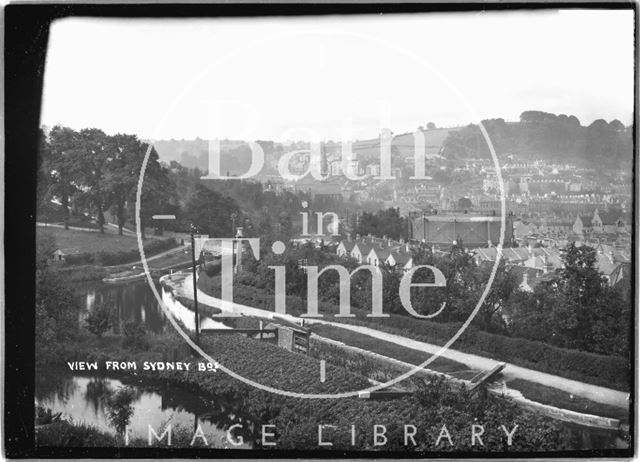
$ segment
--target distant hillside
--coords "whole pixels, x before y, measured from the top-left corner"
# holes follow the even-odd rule
[[[537,111],[524,111],[518,122],[506,122],[502,119],[489,119],[482,122],[498,155],[512,154],[567,161],[588,165],[601,164],[618,167],[630,167],[633,155],[632,129],[615,120],[608,122],[602,119],[598,119],[588,126],[582,126],[576,116],[558,115]],[[478,125],[470,125],[460,130],[450,133],[444,142],[445,156],[450,158],[485,157],[489,156],[489,150]]]
[[[427,157],[440,155],[443,151],[444,142],[451,132],[459,131],[462,128],[441,128],[425,129],[421,130],[425,140],[425,153]],[[380,138],[373,138],[373,139],[357,141],[353,143],[352,150],[359,160],[365,164],[371,161],[378,163],[380,156]],[[393,136],[392,143],[392,157],[397,156],[403,159],[414,156],[414,144],[415,142],[414,133],[410,132]]]
[[[198,138],[191,140],[178,140],[174,139],[168,140],[153,140],[149,141],[154,145],[161,161],[168,163],[175,160],[185,167],[192,168],[196,167],[202,170],[206,169],[208,165],[208,141]],[[243,145],[243,141],[229,140],[223,140],[221,143],[221,149],[223,152],[232,150]]]
[[[168,163],[175,161],[188,168],[198,168],[202,170],[208,170],[208,155],[209,149],[208,140],[197,138],[193,140],[158,140],[150,141],[155,147],[161,161]],[[243,141],[237,140],[221,140],[221,172],[235,174],[246,172],[249,167],[251,159],[250,147]],[[262,147],[265,154],[265,162],[267,166],[278,147],[271,141],[257,141]]]

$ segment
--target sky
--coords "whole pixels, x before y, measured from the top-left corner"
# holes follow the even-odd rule
[[[633,121],[633,11],[577,10],[533,12],[497,12],[223,19],[125,19],[69,18],[56,21],[52,26],[46,63],[41,124],[49,126],[60,124],[77,129],[95,127],[109,133],[133,133],[144,139],[223,138],[253,140],[326,139],[339,140],[373,138],[385,126],[400,134],[432,122],[441,127],[464,125],[488,118],[516,120],[525,109],[576,115],[584,126],[599,118],[621,120],[626,126]]]

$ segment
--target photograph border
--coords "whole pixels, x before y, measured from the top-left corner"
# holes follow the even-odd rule
[[[636,236],[638,223],[637,145],[638,81],[638,4],[626,2],[550,2],[475,3],[462,2],[458,3],[290,4],[228,4],[83,4],[75,3],[55,4],[10,4],[4,8],[5,122],[5,209],[4,246],[6,258],[4,262],[5,280],[4,315],[4,451],[7,458],[83,458],[271,458],[421,458],[496,458],[507,459],[569,457],[575,458],[632,457],[636,452],[637,354],[638,260]],[[613,9],[634,11],[635,46],[634,50],[633,177],[634,195],[632,217],[634,225],[631,232],[633,261],[631,270],[634,306],[631,323],[632,360],[630,433],[631,443],[629,449],[616,449],[540,452],[419,452],[303,450],[257,450],[161,448],[74,448],[66,447],[39,449],[34,445],[35,318],[34,307],[35,285],[35,226],[36,162],[44,70],[50,25],[54,20],[69,17],[150,18],[240,17],[286,17],[297,16],[455,12],[538,10],[559,8],[578,9]]]

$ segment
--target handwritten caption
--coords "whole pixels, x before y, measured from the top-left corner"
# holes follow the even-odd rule
[[[91,362],[83,361],[66,362],[71,371],[91,371],[95,370],[122,371],[140,370],[147,371],[185,371],[214,372],[218,370],[219,366],[217,363],[203,362],[163,361],[145,361],[141,362],[133,361],[105,361],[101,362],[95,361]]]

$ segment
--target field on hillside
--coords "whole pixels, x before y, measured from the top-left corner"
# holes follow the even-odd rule
[[[71,248],[76,249],[82,253],[94,253],[102,251],[108,252],[127,251],[137,248],[137,239],[133,236],[121,236],[112,230],[105,230],[105,233],[71,230],[65,230],[61,228],[43,227],[37,228],[37,239],[45,235],[52,235],[56,242],[56,247],[63,249]]]

